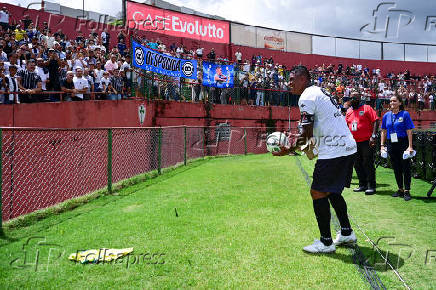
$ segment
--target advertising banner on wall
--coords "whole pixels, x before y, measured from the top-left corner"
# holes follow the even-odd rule
[[[280,37],[270,36],[264,36],[264,48],[272,49],[277,50],[284,50],[285,48],[285,44],[284,39]]]
[[[226,21],[214,20],[198,16],[180,13],[143,4],[127,1],[126,4],[126,21],[129,29],[134,29],[146,31],[151,31],[171,36],[188,38],[205,41],[225,44],[229,43],[230,37],[230,24]]]
[[[153,50],[147,48],[141,45],[138,42],[134,41],[132,42],[133,60],[133,65],[138,68],[166,75],[173,77],[180,77],[192,79],[197,79],[197,60],[189,60],[181,59],[166,55]]]
[[[203,85],[206,86],[220,88],[232,88],[234,85],[234,65],[224,65],[216,64],[208,62],[203,62]]]
[[[286,48],[286,32],[284,31],[280,31],[276,30],[257,27],[256,32],[257,36],[257,40],[256,47],[259,48],[265,48],[284,51]]]

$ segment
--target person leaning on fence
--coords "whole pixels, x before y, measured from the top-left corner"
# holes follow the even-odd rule
[[[101,92],[106,93],[101,95],[101,99],[106,99],[109,97],[105,94],[108,94],[108,86],[111,82],[110,75],[109,77],[109,72],[105,71],[104,70],[103,75],[100,81],[100,88]]]
[[[73,98],[74,101],[81,101],[85,99],[89,99],[84,95],[88,92],[89,87],[89,83],[87,79],[83,76],[83,71],[79,66],[76,70],[76,77],[75,75],[73,79],[75,90],[76,88],[76,93],[74,97]]]
[[[20,98],[22,103],[30,103],[39,101],[39,96],[37,95],[42,89],[42,83],[41,79],[38,75],[35,70],[35,62],[32,58],[31,60],[27,61],[26,70],[21,70],[16,74],[19,80],[19,84],[20,90],[22,94]]]
[[[76,91],[73,80],[74,76],[74,74],[72,71],[68,71],[66,74],[66,78],[61,82],[61,89],[64,94],[62,99],[65,101],[72,101],[73,99],[73,97],[76,93]]]
[[[112,89],[112,94],[109,94],[109,99],[112,100],[121,100],[122,98],[124,86],[124,82],[122,78],[119,74],[119,69],[114,69],[113,71],[113,75],[110,80],[111,81]]]
[[[16,65],[12,65],[10,66],[9,67],[9,75],[5,75],[3,78],[3,82],[4,81],[2,86],[5,90],[7,92],[4,96],[4,104],[7,104],[20,103],[19,96],[18,97],[19,87],[19,83],[16,74],[18,69]]]
[[[429,98],[430,110],[434,111],[435,109],[435,104],[434,95],[431,93],[428,98]]]
[[[5,86],[6,88],[6,84],[4,71],[4,67],[1,61],[0,64],[0,104],[6,104],[6,101],[7,95],[2,93],[2,92],[6,91]]]
[[[61,90],[60,83],[61,76],[60,75],[60,68],[62,65],[62,63],[59,57],[59,56],[54,49],[49,49],[48,54],[49,58],[45,63],[48,70],[48,73],[47,90],[52,91],[59,91]],[[51,102],[59,101],[60,99],[58,94],[50,94],[49,98]]]
[[[412,129],[414,129],[414,125],[409,113],[404,110],[404,105],[400,96],[393,96],[390,100],[390,110],[384,115],[382,120],[381,143],[381,151],[386,150],[386,144],[388,154],[391,160],[394,171],[396,182],[399,190],[392,195],[394,197],[404,197],[405,202],[411,199],[410,191],[411,177],[411,162],[409,158],[403,159],[403,155],[405,155],[406,151],[410,153],[413,152],[412,141]]]

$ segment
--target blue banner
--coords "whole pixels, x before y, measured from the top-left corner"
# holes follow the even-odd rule
[[[208,62],[203,62],[203,85],[206,86],[221,88],[232,88],[234,85],[234,65],[224,65],[216,64]]]
[[[189,60],[181,59],[166,55],[156,51],[152,50],[141,45],[137,41],[132,41],[133,61],[134,66],[145,70],[155,72],[161,74],[167,75],[173,77],[180,77],[192,79],[197,79],[197,60]]]

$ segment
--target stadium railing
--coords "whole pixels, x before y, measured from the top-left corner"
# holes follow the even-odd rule
[[[138,128],[53,129],[21,128],[0,128],[0,164],[1,214],[3,222],[49,207],[74,198],[90,194],[99,190],[105,190],[109,193],[113,192],[115,184],[139,175],[152,172],[160,174],[162,169],[180,165],[185,165],[191,160],[208,156],[245,154],[266,152],[265,140],[268,132],[275,131],[275,128],[253,128],[231,127],[225,123],[215,127],[184,127]]]
[[[234,86],[227,88],[216,88],[203,85],[201,79],[193,81],[186,79],[178,79],[150,72],[146,72],[134,70],[130,85],[132,97],[134,96],[150,100],[155,99],[198,102],[203,101],[212,103],[239,104],[247,104],[251,101],[255,105],[258,91],[262,95],[263,101],[261,104],[267,105],[288,106],[298,106],[298,96],[291,94],[288,89],[272,88],[268,85],[264,84],[257,85],[255,88],[243,87],[243,83],[241,79],[246,73],[241,71],[235,71]],[[287,76],[284,80],[289,79]],[[226,100],[223,103],[222,99]]]

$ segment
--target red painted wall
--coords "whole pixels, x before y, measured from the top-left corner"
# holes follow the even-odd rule
[[[146,108],[146,116],[143,127],[187,125],[188,126],[214,126],[218,123],[227,122],[233,126],[254,127],[266,127],[268,119],[273,119],[277,127],[288,128],[289,118],[293,121],[299,120],[299,113],[297,108],[240,106],[206,104],[194,103],[184,103],[165,101],[157,101],[149,102],[129,100],[121,101],[98,101],[24,104],[0,106],[0,126],[7,127],[75,128],[116,127],[140,127],[138,108],[143,103]]]
[[[233,126],[246,127],[255,127],[276,126],[280,128],[288,128],[289,118],[293,123],[299,119],[299,111],[297,107],[265,107],[211,104],[172,102],[174,101],[155,101],[149,102],[130,100],[121,101],[97,101],[50,103],[42,103],[11,105],[0,105],[0,126],[12,127],[75,128],[116,127],[140,127],[138,108],[143,103],[146,108],[146,116],[143,127],[188,125],[186,126],[214,126],[218,123],[227,122]],[[417,126],[423,126],[427,127],[432,123],[436,122],[436,112],[425,111],[420,113],[411,112],[411,115]],[[271,119],[274,123],[267,123]]]

